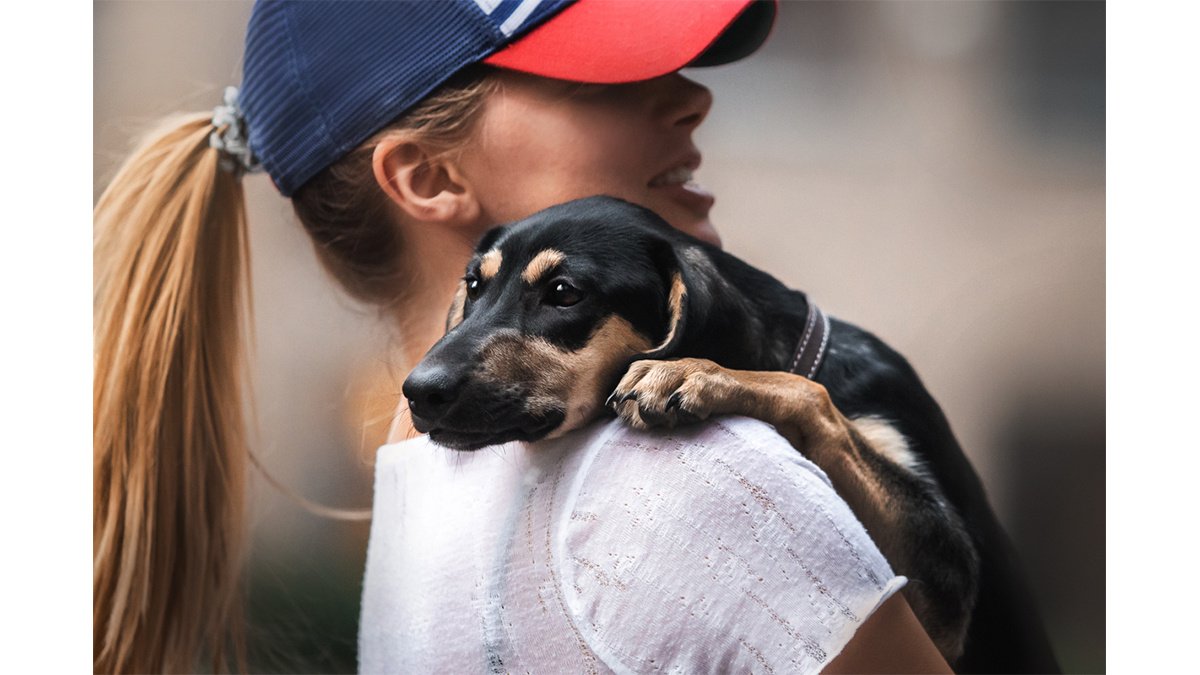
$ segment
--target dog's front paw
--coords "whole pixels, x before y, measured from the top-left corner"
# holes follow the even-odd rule
[[[678,424],[687,424],[706,419],[712,414],[721,412],[722,404],[733,392],[735,383],[727,376],[724,368],[706,359],[685,358],[671,361],[647,360],[637,361],[631,366],[609,398],[606,404],[631,426],[641,429],[656,427],[672,428]]]

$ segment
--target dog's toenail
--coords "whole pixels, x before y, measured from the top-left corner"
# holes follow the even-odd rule
[[[669,398],[665,406],[665,410],[670,410],[678,408],[681,406],[681,396],[679,392],[674,392]]]

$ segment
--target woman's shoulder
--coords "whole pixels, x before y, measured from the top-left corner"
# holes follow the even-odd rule
[[[586,447],[579,460],[580,465],[574,473],[582,495],[586,498],[588,486],[599,488],[605,496],[612,491],[614,482],[629,485],[650,482],[666,487],[679,488],[693,504],[709,500],[728,508],[730,497],[747,497],[760,507],[777,510],[769,497],[776,493],[788,497],[788,510],[808,511],[807,506],[816,501],[840,503],[826,474],[765,422],[743,417],[719,417],[702,424],[668,430],[640,431],[615,420],[594,428],[580,444]],[[650,498],[646,505],[653,507],[658,503]]]
[[[825,475],[766,424],[743,418],[719,418],[698,426],[666,432],[642,432],[614,424],[595,435],[564,497],[557,561],[566,598],[590,647],[616,669],[759,670],[765,666],[803,672],[818,670],[840,651],[860,623],[905,582],[895,575],[846,504],[834,492]]]

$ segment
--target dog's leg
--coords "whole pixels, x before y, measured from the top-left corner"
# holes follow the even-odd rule
[[[756,418],[773,425],[779,433],[826,472],[838,493],[847,501],[897,572],[911,579],[905,594],[918,617],[947,660],[952,663],[961,653],[976,593],[979,560],[958,516],[908,453],[903,438],[882,421],[871,417],[857,422],[846,418],[833,404],[824,386],[795,374],[780,372],[730,370],[704,359],[686,358],[668,361],[645,360],[634,362],[608,401],[618,414],[634,427],[676,426],[720,414],[735,414]]]

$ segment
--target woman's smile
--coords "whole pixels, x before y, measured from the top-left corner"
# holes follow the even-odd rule
[[[583,197],[603,194],[619,197],[654,210],[675,228],[714,244],[721,242],[708,217],[716,198],[694,179],[702,158],[691,137],[711,108],[712,96],[707,89],[675,73],[648,81],[617,85],[585,85],[501,72],[502,87],[490,98],[483,113],[476,141],[463,151],[461,161],[465,176],[490,209],[481,214],[480,229],[519,219],[550,206]]]

